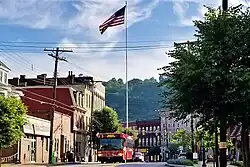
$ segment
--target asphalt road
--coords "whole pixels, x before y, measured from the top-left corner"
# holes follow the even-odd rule
[[[71,166],[80,167],[164,167],[165,163],[163,162],[147,163],[143,163],[137,162],[135,163],[110,163],[106,164],[94,163],[85,164],[77,165],[68,165],[70,166],[66,165],[60,166],[61,167],[73,167]]]

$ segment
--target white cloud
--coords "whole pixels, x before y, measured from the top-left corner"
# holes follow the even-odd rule
[[[7,20],[7,24],[18,24],[38,29],[61,26],[68,30],[65,34],[66,37],[68,33],[80,34],[85,36],[89,36],[99,41],[105,42],[107,40],[115,42],[99,45],[102,48],[91,49],[89,44],[75,44],[73,39],[63,38],[59,45],[73,49],[74,53],[68,53],[64,55],[69,61],[71,63],[61,62],[59,64],[59,76],[67,75],[69,70],[73,70],[76,74],[93,75],[98,78],[106,81],[112,77],[118,77],[125,78],[125,51],[115,52],[111,52],[112,48],[118,44],[121,46],[119,33],[126,27],[122,26],[109,28],[105,34],[101,36],[98,30],[98,26],[116,11],[123,6],[124,2],[123,0],[91,0],[73,1],[72,5],[77,12],[77,14],[67,21],[62,16],[63,13],[58,4],[62,2],[62,1],[35,0],[25,1],[26,0],[15,3],[16,1],[5,2],[0,5],[0,18]],[[157,68],[166,65],[170,60],[165,53],[169,49],[158,49],[154,50],[128,51],[128,70],[130,79],[137,77],[138,78],[158,77],[158,73]],[[47,53],[31,54],[22,53],[19,55],[30,61],[22,64],[15,63],[10,60],[4,59],[7,65],[11,65],[12,71],[11,76],[17,76],[21,74],[26,74],[30,77],[34,77],[40,73],[47,73],[50,77],[53,74],[54,62],[52,58],[47,55]],[[149,18],[152,14],[152,12],[161,0],[146,1],[148,2],[146,4],[144,0],[130,0],[128,6],[128,26]],[[99,52],[94,52],[93,50],[97,50]],[[97,45],[92,46],[96,47]]]
[[[204,6],[204,5],[210,7],[217,7],[221,6],[221,0],[180,0],[174,0],[173,3],[173,9],[175,13],[179,18],[179,21],[180,25],[185,26],[193,26],[193,24],[192,20],[199,20],[203,17],[207,10]],[[245,6],[249,6],[250,2],[250,1],[240,0],[229,0],[229,6],[235,6],[241,4],[242,4]],[[196,3],[198,6],[197,11],[192,11],[193,15],[190,16],[188,13],[189,7],[190,2]],[[173,1],[171,0],[165,0],[168,1]],[[249,5],[248,3],[249,1]]]
[[[3,23],[8,24],[16,24],[20,25],[34,28],[39,29],[43,29],[51,26],[55,26],[59,24],[60,17],[63,12],[59,7],[62,1],[58,1],[38,0],[8,0],[6,1],[4,0],[0,2],[0,18],[2,21],[2,25]]]
[[[88,35],[93,37],[99,40],[109,40],[112,38],[116,37],[117,33],[123,30],[125,26],[114,27],[110,29],[101,36],[98,28],[100,24],[109,18],[112,14],[125,5],[123,0],[85,0],[73,5],[78,11],[77,16],[71,20],[69,24],[69,28],[76,31],[73,33],[78,33],[83,30],[87,30],[89,34]],[[127,11],[128,9],[128,27],[135,23],[146,19],[150,17],[153,9],[156,7],[160,0],[153,0],[145,6],[141,6],[142,0],[132,0],[128,2]]]

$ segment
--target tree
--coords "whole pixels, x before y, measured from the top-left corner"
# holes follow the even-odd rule
[[[197,142],[198,143],[202,140],[204,147],[207,149],[215,150],[216,146],[216,144],[215,135],[210,133],[209,131],[205,131],[205,130],[201,128],[196,131],[194,137],[195,135],[195,139]],[[233,144],[232,144],[231,140],[228,139],[227,142],[227,147],[228,149],[232,149],[233,148]],[[220,141],[219,138],[218,136],[218,141]],[[217,144],[219,144],[218,142]]]
[[[174,135],[171,141],[179,146],[183,146],[185,150],[189,150],[191,146],[191,133],[188,132],[183,129],[181,129],[177,131]]]
[[[153,119],[158,117],[158,115],[157,111],[160,107],[161,104],[158,102],[161,101],[161,97],[158,95],[162,92],[161,87],[158,87],[159,81],[158,83],[156,79],[153,78],[149,78],[151,79],[140,80],[142,79],[133,79],[129,81],[129,109],[130,107],[129,118],[131,120],[146,120],[149,118]],[[125,107],[124,103],[125,95],[125,83],[121,80],[123,79],[116,79],[114,78],[104,83],[106,90],[106,104],[111,107],[118,112],[119,119],[125,121]],[[145,114],[140,114],[143,113]]]
[[[16,98],[12,97],[8,97],[0,96],[0,145],[0,149],[5,148],[12,145],[17,143],[23,136],[24,134],[22,130],[23,127],[27,121],[26,118],[27,108],[22,102],[22,101]]]
[[[249,56],[250,52],[250,13],[248,9],[243,11],[240,5],[236,7],[231,7],[227,12],[222,12],[221,9],[214,9],[208,8],[208,12],[205,15],[204,20],[198,20],[194,21],[196,29],[196,33],[197,41],[188,46],[182,45],[175,46],[174,50],[168,54],[176,60],[169,65],[163,68],[164,74],[168,79],[164,82],[164,86],[170,88],[170,91],[164,93],[165,101],[165,105],[174,111],[174,116],[181,119],[194,112],[200,119],[199,123],[203,128],[212,132],[214,128],[214,124],[218,124],[220,128],[220,142],[227,142],[226,132],[228,125],[234,122],[241,122],[244,128],[246,133],[249,128],[247,124],[249,120],[250,75],[249,64],[250,60]],[[220,167],[226,167],[226,148],[220,148]],[[249,157],[249,151],[248,142],[246,142],[245,149],[246,154],[244,162],[246,162],[245,166],[250,166]]]
[[[96,120],[102,124],[102,126],[98,127],[96,127],[96,131],[98,131],[100,133],[108,133],[117,132],[120,128],[121,130],[121,125],[118,119],[118,116],[116,111],[111,108],[106,106],[100,111],[95,111],[93,115],[95,120]]]
[[[128,135],[133,137],[134,140],[138,139],[137,138],[138,133],[132,129],[130,128],[122,128],[121,133],[128,134]]]

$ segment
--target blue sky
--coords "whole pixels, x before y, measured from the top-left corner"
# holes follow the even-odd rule
[[[0,46],[1,55],[0,60],[4,62],[12,69],[9,77],[18,76],[21,74],[25,74],[30,77],[36,76],[41,73],[46,73],[52,77],[53,66],[53,60],[43,51],[43,47],[49,48],[59,46],[72,49],[73,53],[63,54],[70,63],[60,62],[59,69],[59,76],[65,76],[70,69],[76,74],[92,75],[103,80],[107,80],[113,77],[124,78],[125,74],[125,53],[124,49],[114,52],[112,47],[124,47],[125,35],[125,25],[109,28],[102,36],[97,29],[99,25],[125,4],[124,0],[35,0],[10,0],[0,2],[0,29],[1,33]],[[192,40],[195,28],[193,27],[192,20],[197,19],[201,19],[205,11],[204,5],[215,7],[221,4],[221,0],[128,0],[128,36],[129,46],[154,45],[161,46],[161,48],[153,49],[144,49],[128,52],[128,65],[129,79],[138,78],[142,79],[152,77],[158,78],[158,73],[157,68],[166,65],[172,60],[164,54],[173,46],[173,42]],[[247,1],[235,0],[230,0],[230,5],[244,4]]]

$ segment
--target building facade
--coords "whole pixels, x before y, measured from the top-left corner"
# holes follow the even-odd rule
[[[23,95],[22,91],[19,91],[12,87],[8,84],[8,74],[10,70],[4,63],[0,61],[0,95],[5,96],[15,97],[19,99],[20,99],[20,96],[24,96]]]
[[[55,106],[54,118],[53,131],[53,151],[55,155],[57,163],[64,161],[66,152],[69,151],[74,151],[74,136],[72,132],[72,125],[74,122],[73,116],[75,111],[73,107],[73,92],[72,88],[68,87],[58,87],[57,92]],[[52,87],[46,86],[29,86],[27,87],[20,87],[24,94],[22,98],[23,102],[28,108],[28,115],[38,118],[46,120],[50,122],[50,117],[53,107],[52,91]],[[33,159],[32,162],[40,163],[38,159]],[[42,151],[36,150],[40,153]],[[47,162],[44,160],[45,163],[49,163]],[[30,136],[30,134],[27,135]],[[41,147],[38,148],[41,149]],[[48,158],[45,159],[48,160]]]
[[[179,120],[174,119],[176,118],[171,118],[171,111],[166,110],[162,110],[159,114],[161,119],[161,130],[162,128],[161,135],[162,141],[161,150],[161,154],[164,162],[165,161],[169,158],[169,153],[168,155],[169,149],[169,145],[173,144],[171,142],[171,141],[173,138],[173,137],[178,130],[182,129],[188,132],[189,133],[191,133],[191,116],[189,115],[185,118],[187,119]],[[196,128],[197,119],[194,119],[193,127],[195,132]]]
[[[138,132],[136,150],[142,153],[143,153],[144,157],[145,155],[149,161],[160,161],[161,159],[160,153],[161,139],[161,126],[160,119],[157,119],[153,120],[149,120],[141,121],[129,122],[129,127]],[[124,128],[126,124],[127,123],[123,123]]]
[[[71,111],[69,115],[70,122],[73,141],[73,146],[71,150],[75,152],[75,160],[78,161],[84,160],[85,161],[93,161],[97,160],[95,155],[96,151],[89,147],[90,145],[90,128],[92,119],[91,118],[92,104],[93,106],[93,110],[101,110],[105,105],[105,88],[102,83],[98,82],[93,85],[91,81],[94,81],[93,77],[83,76],[76,77],[71,70],[67,77],[62,77],[58,78],[57,89],[62,88],[67,88],[69,91],[68,95],[57,96],[57,101],[61,102],[59,105],[65,104],[71,107],[66,109]],[[30,88],[35,86],[43,88],[50,87],[53,83],[53,78],[48,78],[46,74],[41,74],[34,78],[27,78],[23,75],[20,75],[20,78],[9,79],[9,83],[16,86],[22,86],[25,88]],[[52,98],[52,89],[49,94],[49,91],[44,95],[47,97]],[[62,159],[63,154],[58,153],[59,161]],[[60,146],[62,149],[63,142],[60,142],[65,140],[59,140]],[[32,111],[30,115],[37,113],[37,111]],[[66,98],[70,99],[71,101],[64,102]],[[65,117],[65,112],[61,110],[60,112],[64,113],[62,117]],[[59,121],[64,121],[68,118],[63,118]],[[56,145],[55,149],[59,151]],[[53,143],[57,143],[58,137],[57,140]],[[42,104],[43,106],[46,104]],[[56,126],[53,127],[57,128]],[[69,136],[66,137],[69,138]]]

